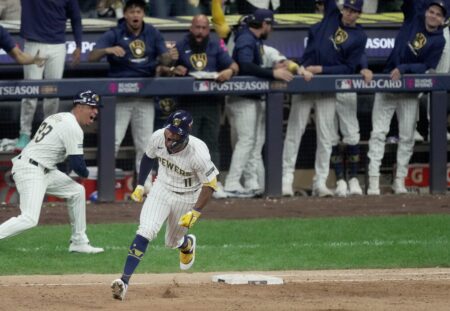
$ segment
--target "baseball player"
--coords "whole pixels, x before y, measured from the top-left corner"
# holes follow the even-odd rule
[[[150,24],[144,23],[145,7],[145,0],[128,0],[123,8],[124,19],[118,21],[118,26],[104,33],[98,40],[93,51],[89,53],[88,61],[98,61],[105,56],[110,65],[109,77],[154,77],[159,58],[162,63],[168,66],[172,60],[166,48],[165,42],[160,32]],[[152,98],[134,97],[116,97],[115,153],[117,154],[130,122],[136,153],[135,166],[138,173],[140,162],[147,143],[153,131],[154,125],[154,102]]]
[[[173,72],[172,76],[185,76],[193,72],[216,72],[217,76],[216,81],[221,82],[227,81],[234,75],[238,74],[238,67],[226,51],[221,47],[219,42],[209,35],[210,31],[208,18],[204,15],[197,15],[193,17],[189,33],[176,44],[176,48],[178,51],[179,58],[176,63],[176,67],[168,68]],[[181,108],[189,110],[192,115],[194,120],[193,135],[203,140],[210,149],[212,159],[217,167],[220,162],[220,158],[218,145],[221,104],[224,98],[220,96],[183,96],[178,98],[178,103]]]
[[[341,14],[334,0],[326,0],[324,4],[325,10],[324,16],[321,22],[311,27],[309,31],[308,44],[301,60],[302,65],[313,74],[351,74],[355,72],[364,51],[367,38],[361,26],[356,23],[361,13],[363,0],[346,0]],[[313,182],[313,194],[321,197],[332,196],[333,192],[325,185],[329,172],[329,167],[332,144],[332,139],[335,135],[334,123],[336,94],[294,94],[292,98],[292,102],[284,145],[283,156],[283,171],[282,194],[289,196],[293,195],[292,185],[294,178],[295,165],[302,135],[305,131],[311,108],[315,108],[317,144],[315,163],[315,174]]]
[[[436,68],[436,73],[450,73],[450,30],[449,32],[450,19],[448,19],[443,29],[443,35],[445,40],[445,44],[444,49],[439,62]],[[414,135],[414,139],[416,142],[425,140],[418,131],[416,127]],[[430,97],[429,99],[430,94],[428,92],[427,99],[428,103],[427,104],[427,113],[428,125],[430,119],[429,112],[430,106],[429,108],[430,101]],[[450,7],[450,0],[445,1],[447,9]],[[447,140],[450,141],[450,133],[447,131]],[[420,104],[420,99],[423,94],[422,92],[418,97],[418,98]],[[420,119],[419,118],[419,113],[418,111],[416,120]],[[429,129],[428,132],[429,134]],[[429,142],[429,137],[428,140]]]
[[[45,62],[45,58],[39,57],[39,51],[37,51],[34,57],[24,52],[17,46],[8,32],[0,24],[0,49],[2,49],[12,57],[16,62],[20,64],[27,65],[34,64],[38,66],[43,66]]]
[[[155,239],[163,224],[166,220],[165,243],[167,247],[178,248],[180,252],[180,269],[185,270],[191,268],[195,260],[196,237],[192,234],[187,234],[188,230],[198,219],[216,187],[218,171],[211,160],[207,146],[203,141],[189,134],[192,127],[192,117],[187,111],[177,110],[168,117],[165,127],[153,133],[142,159],[138,183],[131,197],[138,202],[142,202],[144,191],[144,183],[155,161],[159,162],[158,176],[145,201],[140,216],[140,223],[135,238],[130,247],[122,276],[111,283],[113,298],[123,300],[126,294],[130,278],[144,255],[149,242]]]
[[[251,183],[251,180],[247,179],[246,189],[241,183],[241,179],[245,172],[245,168],[249,161],[252,152],[256,146],[258,116],[262,113],[260,96],[243,96],[241,97],[230,97],[226,104],[227,109],[232,121],[230,125],[236,130],[237,138],[232,157],[229,171],[225,181],[224,190],[231,196],[250,196],[262,191],[261,187],[256,183]],[[257,9],[247,20],[248,26],[243,26],[239,33],[237,33],[233,53],[233,58],[239,65],[240,74],[272,79],[278,79],[284,81],[290,81],[294,78],[292,74],[286,67],[266,69],[262,67],[263,63],[262,53],[264,52],[263,46],[263,42],[272,30],[272,24],[274,21],[273,12],[266,9]]]
[[[430,1],[410,0],[404,0],[402,8],[404,15],[404,22],[396,37],[394,48],[388,58],[384,73],[390,73],[391,80],[399,80],[404,73],[425,73],[431,69],[435,69],[441,57],[445,44],[442,28],[448,8],[443,0]],[[380,195],[379,185],[380,167],[383,156],[386,136],[389,130],[390,121],[395,111],[398,119],[399,133],[399,139],[397,151],[397,165],[395,177],[392,187],[394,193],[399,194],[408,193],[403,180],[407,177],[408,164],[413,152],[414,142],[414,133],[418,106],[417,99],[417,94],[409,93],[376,93],[372,114],[372,130],[369,142],[368,158],[370,159],[369,168],[369,185],[367,195]]]
[[[0,225],[0,240],[20,233],[37,225],[39,220],[43,200],[46,193],[67,200],[70,222],[72,229],[71,241],[69,248],[69,252],[92,253],[98,253],[103,252],[103,248],[94,247],[90,245],[86,232],[86,214],[85,191],[84,187],[56,168],[57,164],[63,162],[68,156],[71,167],[79,176],[84,178],[88,177],[89,172],[86,167],[83,155],[83,132],[81,126],[93,124],[101,106],[100,97],[92,91],[88,90],[77,94],[73,101],[73,107],[71,112],[58,113],[46,118],[40,126],[33,138],[20,154],[13,159],[12,175],[19,193],[21,214],[17,217],[13,217]]]
[[[66,40],[65,36],[66,24],[67,19],[70,19],[76,46],[72,54],[72,66],[79,64],[81,54],[82,32],[81,16],[79,6],[77,0],[44,1],[26,0],[21,0],[21,23],[20,34],[25,40],[24,47],[24,51],[31,55],[36,55],[40,50],[40,55],[48,59],[43,66],[31,65],[24,66],[24,78],[33,80],[50,79],[61,79],[63,75],[66,53]],[[37,104],[37,98],[23,98],[21,105],[20,128],[20,136],[15,148],[19,151],[22,150],[30,140],[32,124]],[[44,98],[43,102],[44,118],[58,112],[59,104],[59,98]]]
[[[331,165],[335,171],[336,179],[336,184],[335,195],[339,197],[345,197],[348,195],[362,195],[363,192],[358,180],[357,175],[359,167],[360,155],[359,139],[360,141],[359,125],[357,117],[357,93],[347,93],[341,92],[336,94],[336,114],[334,119],[335,135],[332,141]],[[360,72],[366,82],[370,82],[373,77],[373,72],[367,68],[367,58],[364,53],[362,64],[362,68]],[[343,151],[339,145],[340,140],[339,131],[342,135],[342,141],[345,146]],[[348,181],[347,185],[345,168],[347,168]],[[346,160],[347,167],[344,164],[344,156]]]

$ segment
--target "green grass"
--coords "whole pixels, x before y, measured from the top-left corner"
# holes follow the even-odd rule
[[[426,215],[428,216],[363,217],[306,219],[274,219],[227,221],[200,220],[191,231],[197,235],[198,243],[196,263],[192,271],[273,270],[306,269],[396,268],[405,267],[450,267],[450,215]],[[105,253],[96,255],[74,254],[68,253],[69,226],[40,226],[15,237],[0,241],[0,275],[27,274],[117,273],[121,273],[129,245],[134,237],[137,224],[109,224],[105,225],[89,225],[88,234],[93,245],[105,247]],[[161,231],[157,240],[151,243],[143,260],[138,268],[137,272],[178,272],[178,251],[164,248],[164,231]]]

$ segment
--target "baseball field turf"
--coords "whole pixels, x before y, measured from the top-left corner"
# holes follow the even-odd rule
[[[202,220],[190,231],[197,235],[198,244],[196,261],[192,272],[215,271],[349,269],[364,268],[450,267],[450,215],[416,215],[406,216],[349,217],[301,219],[297,218],[249,220]],[[126,224],[97,224],[88,226],[88,235],[93,245],[104,247],[106,252],[96,255],[74,254],[68,253],[69,225],[53,225],[39,226],[17,236],[0,242],[0,275],[31,274],[70,274],[83,273],[120,274],[124,263],[129,245],[133,239],[138,224]],[[138,268],[137,273],[154,272],[178,272],[178,252],[164,247],[164,231],[161,231],[157,240],[152,242],[143,260]]]

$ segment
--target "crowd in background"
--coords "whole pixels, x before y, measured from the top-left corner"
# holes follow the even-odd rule
[[[261,8],[268,8],[278,13],[316,13],[315,0],[223,0],[225,14],[248,14],[252,12],[254,7]],[[209,14],[211,10],[211,0],[146,0],[147,4],[147,10],[146,15],[156,17],[165,17],[181,15]],[[123,7],[123,0],[78,0],[83,18],[121,18],[123,15],[122,11]],[[0,0],[0,20],[20,20],[20,1],[14,0]],[[402,0],[373,0],[370,9],[367,9],[366,13],[376,13],[400,11]]]

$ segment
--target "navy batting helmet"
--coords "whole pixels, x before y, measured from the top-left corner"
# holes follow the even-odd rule
[[[74,106],[78,104],[91,106],[99,108],[103,107],[102,106],[101,99],[99,95],[93,91],[91,90],[86,90],[78,93],[75,97],[73,101]]]
[[[186,111],[182,110],[178,110],[174,112],[168,117],[164,127],[173,133],[180,135],[183,139],[187,138],[191,130],[193,122],[193,119],[191,115]]]

